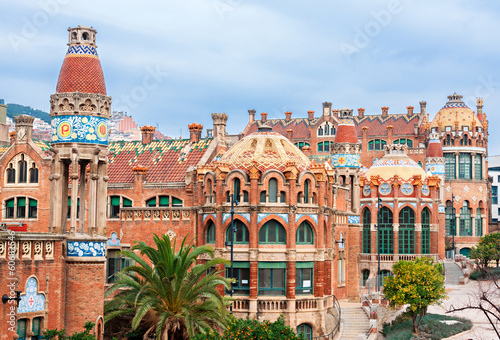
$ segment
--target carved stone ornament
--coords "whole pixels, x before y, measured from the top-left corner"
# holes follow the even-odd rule
[[[259,253],[257,249],[251,249],[249,253],[249,260],[252,261],[257,261],[258,259],[258,255]]]
[[[171,240],[175,238],[176,237],[176,233],[171,229],[169,229],[169,230],[166,234],[169,238]]]
[[[286,260],[289,261],[295,261],[297,253],[297,251],[295,250],[288,250],[286,254]]]

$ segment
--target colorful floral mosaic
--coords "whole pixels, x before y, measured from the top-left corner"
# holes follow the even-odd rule
[[[34,277],[30,277],[26,284],[26,294],[21,296],[21,300],[18,307],[17,313],[23,313],[45,311],[45,296],[42,294],[38,294],[38,282]]]
[[[331,156],[331,161],[332,167],[360,167],[360,155],[350,154],[337,154]]]
[[[98,117],[88,116],[66,115],[66,116],[52,117],[52,143],[69,143],[67,142],[83,143],[100,144],[107,145],[109,130],[108,125],[109,119]]]
[[[120,246],[120,240],[117,236],[116,232],[112,232],[114,233],[111,233],[111,239],[110,237],[107,241],[107,245],[110,246]]]
[[[67,248],[67,255],[71,257],[100,257],[105,256],[106,244],[105,242],[85,241],[68,241]]]

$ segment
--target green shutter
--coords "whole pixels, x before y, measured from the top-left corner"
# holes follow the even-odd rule
[[[111,199],[111,205],[114,206],[118,206],[120,203],[120,197],[116,196],[112,196]]]
[[[26,198],[22,197],[21,197],[17,199],[17,203],[18,207],[26,206]]]
[[[233,268],[244,268],[249,269],[250,267],[250,263],[248,262],[233,262]],[[230,268],[232,266],[226,264],[226,268]]]
[[[155,207],[156,205],[156,198],[152,198],[147,201],[146,202],[146,206],[151,207]],[[125,198],[124,200],[124,205],[125,203]]]
[[[132,201],[126,198],[123,198],[123,207],[132,207]]]
[[[261,269],[286,269],[286,262],[259,262],[258,264],[258,268]]]
[[[9,199],[11,200],[6,201],[6,206],[8,207],[12,207],[13,209],[14,205],[14,199]]]
[[[297,269],[308,268],[313,268],[314,266],[314,261],[310,261],[306,262],[296,262],[296,267]]]
[[[178,206],[178,205],[182,206],[182,200],[179,199],[174,197],[172,202],[173,206]]]
[[[159,201],[159,205],[162,206],[168,206],[169,204],[169,197],[167,196],[161,196]]]
[[[29,199],[29,206],[33,207],[37,207],[37,201],[33,199]]]

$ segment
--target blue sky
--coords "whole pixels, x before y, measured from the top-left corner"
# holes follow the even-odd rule
[[[307,117],[307,109],[321,113],[322,101],[331,101],[336,109],[365,107],[367,114],[379,113],[382,106],[389,106],[389,113],[403,113],[410,104],[418,111],[421,99],[427,101],[427,110],[432,118],[454,92],[462,94],[467,104],[475,110],[475,97],[482,97],[490,125],[490,155],[500,154],[500,134],[495,133],[500,121],[496,110],[500,105],[500,37],[500,2],[446,0],[434,2],[409,0],[371,1],[291,1],[201,0],[141,2],[128,0],[112,1],[39,0],[4,3],[0,16],[0,99],[49,111],[49,95],[54,92],[60,67],[67,48],[67,28],[79,25],[92,26],[98,30],[97,41],[108,92],[113,98],[113,108],[128,111],[140,125],[157,125],[166,135],[188,137],[187,125],[195,121],[212,128],[211,112],[228,113],[228,133],[240,133],[248,121],[248,109],[269,113],[268,118],[284,117],[283,111],[292,111],[294,117]]]

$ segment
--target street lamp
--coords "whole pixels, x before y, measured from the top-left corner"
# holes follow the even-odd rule
[[[380,217],[381,211],[381,205],[382,201],[380,197],[380,194],[378,194],[377,203],[377,223],[376,227],[377,231],[377,246],[378,262],[377,283],[377,291],[380,292],[380,276],[381,272],[380,259],[380,225],[381,215]]]
[[[453,261],[455,261],[455,243],[456,225],[456,217],[454,205],[454,201],[455,201],[453,193],[452,194],[452,238],[453,256]]]
[[[18,307],[21,299],[20,297],[21,291],[15,291],[16,295],[16,297],[10,297],[6,294],[5,293],[2,297],[2,301],[4,305],[5,303],[6,305],[7,301],[12,300],[16,301]]]
[[[230,241],[230,253],[231,263],[230,274],[231,278],[234,278],[233,257],[234,259],[234,235],[236,231],[236,229],[234,225],[234,205],[238,205],[238,201],[235,201],[234,197],[234,193],[230,195],[231,203],[231,208],[230,212],[231,216],[231,223],[230,232],[231,236]],[[230,289],[230,295],[232,298],[233,294],[233,283],[231,280]],[[230,307],[230,311],[232,314],[233,306],[232,301]],[[226,240],[226,246],[228,246],[228,242]]]

